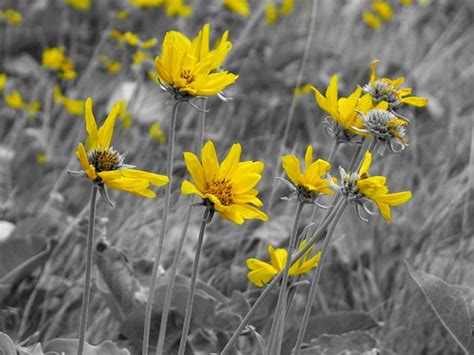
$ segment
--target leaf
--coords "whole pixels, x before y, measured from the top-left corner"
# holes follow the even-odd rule
[[[104,342],[96,346],[85,343],[83,355],[130,355],[130,352],[126,349],[119,349],[115,343],[111,341],[104,341]],[[55,352],[66,355],[76,355],[78,346],[78,339],[70,339],[58,338],[50,341],[44,346],[44,352],[49,352],[47,351]]]
[[[9,336],[4,333],[0,332],[0,350],[2,353],[2,355],[16,355],[16,351],[14,342],[12,340]]]
[[[465,287],[449,284],[437,277],[417,270],[405,261],[405,266],[412,288],[420,291],[431,308],[443,326],[465,353],[469,353],[468,349],[471,341],[472,333],[472,325],[471,304],[473,297],[472,291]]]
[[[328,335],[326,334],[312,340],[305,348],[301,347],[300,354],[313,355],[337,355],[341,354],[348,355],[376,355],[381,353],[377,338],[376,340],[370,333],[361,331],[352,331],[354,332],[349,332],[342,335]]]

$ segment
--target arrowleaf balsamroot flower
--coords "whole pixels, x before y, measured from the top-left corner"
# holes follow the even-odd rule
[[[106,198],[105,186],[114,189],[120,190],[150,198],[156,197],[156,193],[149,188],[149,185],[162,186],[168,183],[169,179],[165,176],[135,169],[130,165],[124,164],[124,156],[110,146],[113,134],[115,122],[121,111],[121,105],[124,103],[116,103],[102,126],[98,129],[92,109],[92,98],[87,98],[85,106],[85,127],[88,134],[87,144],[88,149],[80,142],[77,148],[76,154],[84,171],[83,175],[85,174],[91,181],[99,187],[102,194]],[[72,173],[78,175],[81,173]]]
[[[363,126],[363,121],[356,112],[367,113],[372,107],[372,99],[368,93],[361,97],[362,89],[358,88],[350,95],[347,98],[343,97],[339,98],[338,93],[338,76],[334,75],[331,79],[330,83],[326,91],[325,96],[313,86],[312,88],[315,95],[315,99],[321,109],[327,113],[334,121],[325,120],[325,128],[326,132],[340,143],[355,141],[358,137],[367,135],[359,131]]]
[[[166,33],[163,43],[161,56],[155,59],[155,63],[157,74],[157,82],[168,91],[173,94],[174,98],[182,100],[188,100],[195,96],[210,96],[218,94],[226,87],[234,82],[239,76],[225,71],[220,71],[217,69],[221,66],[232,46],[231,42],[228,39],[228,30],[224,33],[214,50],[209,50],[209,35],[210,29],[209,24],[205,24],[197,36],[191,41],[185,36],[177,31],[170,31]]]
[[[245,17],[247,17],[251,14],[250,7],[248,1],[249,0],[224,0],[224,6],[231,11]]]
[[[371,73],[370,82],[363,87],[363,91],[370,94],[374,102],[378,103],[382,101],[387,101],[390,110],[405,105],[409,105],[417,107],[425,107],[428,103],[428,99],[422,97],[412,96],[412,88],[398,88],[404,83],[405,79],[404,77],[400,77],[394,80],[387,78],[379,78],[376,74],[376,66],[379,60],[373,60],[371,64]]]
[[[247,219],[256,219],[267,221],[269,217],[257,208],[264,205],[257,196],[258,191],[253,187],[259,182],[264,165],[262,161],[248,161],[240,162],[241,147],[239,143],[233,145],[225,159],[219,164],[213,141],[208,141],[201,150],[201,163],[195,154],[188,152],[184,152],[184,158],[187,169],[192,178],[193,183],[186,180],[182,183],[181,192],[186,195],[195,194],[201,197],[205,205],[213,211],[217,211],[222,217],[240,225]]]
[[[42,56],[42,66],[47,69],[58,72],[61,79],[68,80],[74,79],[77,75],[74,65],[72,61],[69,57],[65,55],[65,51],[64,47],[52,47],[44,50]]]
[[[60,85],[55,85],[53,89],[54,96],[54,102],[63,106],[65,110],[69,113],[73,115],[82,116],[84,113],[85,101],[83,100],[70,98],[63,95],[59,86]]]
[[[250,271],[247,275],[249,281],[258,287],[262,287],[270,281],[275,276],[284,270],[288,255],[287,250],[282,248],[275,249],[270,243],[267,250],[270,257],[270,263],[268,263],[258,259],[250,258],[245,261]],[[318,266],[319,260],[322,252],[319,252],[308,260],[309,253],[313,247],[312,245],[303,256],[297,260],[298,261],[289,268],[289,276],[297,276],[308,272]],[[298,251],[303,249],[307,242],[303,240],[298,249]]]
[[[347,172],[340,166],[342,186],[334,186],[334,188],[342,192],[343,196],[350,202],[355,203],[357,213],[362,220],[367,221],[361,214],[360,207],[370,215],[377,214],[368,208],[368,204],[375,204],[386,221],[391,224],[391,212],[390,207],[401,205],[411,199],[412,195],[411,191],[405,191],[393,193],[389,193],[388,187],[386,185],[386,177],[382,176],[369,176],[369,170],[372,160],[372,154],[367,150],[358,173],[352,172]]]
[[[288,184],[292,190],[296,193],[300,201],[308,203],[313,203],[318,195],[323,194],[327,195],[334,194],[334,190],[332,190],[329,180],[323,177],[328,173],[331,168],[331,164],[324,160],[320,159],[313,161],[313,148],[310,144],[307,148],[305,156],[305,171],[303,174],[301,170],[300,162],[295,155],[286,155],[282,157],[283,167],[290,180]]]

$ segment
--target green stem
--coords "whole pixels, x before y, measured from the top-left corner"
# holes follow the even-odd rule
[[[295,214],[294,221],[290,236],[289,245],[287,253],[287,257],[284,269],[277,303],[274,314],[269,340],[269,353],[272,354],[274,353],[273,348],[276,342],[277,337],[283,334],[278,334],[279,324],[280,321],[284,322],[284,318],[281,319],[280,315],[282,315],[283,311],[286,307],[287,294],[286,292],[289,275],[290,262],[290,258],[295,248],[297,232],[298,225],[301,217],[302,210],[304,206],[304,202],[300,201],[298,205],[297,210]]]
[[[335,140],[330,152],[329,156],[327,160],[329,162],[331,162],[335,156],[336,153],[340,144],[337,140]]]
[[[148,355],[149,341],[151,321],[151,316],[155,291],[156,291],[158,270],[159,268],[162,250],[167,227],[167,219],[170,206],[173,169],[173,163],[175,139],[175,131],[177,115],[178,111],[179,101],[175,101],[173,105],[173,110],[169,127],[169,134],[167,158],[167,174],[169,178],[169,182],[166,188],[165,193],[164,204],[162,214],[162,221],[160,233],[156,250],[152,274],[150,289],[145,314],[144,328],[142,350],[142,355]]]
[[[174,255],[170,275],[170,280],[167,286],[163,307],[163,311],[161,319],[156,355],[162,354],[166,335],[168,317],[169,315],[172,295],[176,278],[179,261],[186,236],[190,220],[192,209],[191,205],[187,207],[184,226]],[[203,111],[201,112],[198,127],[198,134],[196,142],[196,151],[198,152],[202,149],[204,134],[206,112],[205,112],[207,100],[203,99],[202,107]]]
[[[204,237],[206,226],[209,221],[209,217],[211,212],[210,208],[206,206],[206,208],[202,220],[196,248],[192,271],[190,288],[187,300],[184,323],[178,352],[178,355],[184,355],[185,353],[187,340],[191,319],[196,286],[197,277],[198,271],[198,266],[202,250]]]
[[[294,355],[298,355],[303,338],[306,331],[312,306],[313,301],[316,295],[317,287],[319,282],[328,248],[330,240],[339,219],[342,215],[348,202],[344,201],[338,208],[338,210],[330,227],[328,231],[323,245],[321,259],[318,266],[316,271],[313,276],[309,293],[307,300],[303,317],[300,329],[298,334],[294,352]]]
[[[95,221],[96,207],[97,187],[93,184],[90,199],[89,220],[88,229],[86,255],[86,267],[85,284],[83,294],[81,313],[79,337],[78,349],[77,354],[82,355],[85,341],[85,335],[89,310],[91,283],[93,260],[94,231]]]
[[[237,328],[234,332],[231,338],[222,350],[221,354],[224,354],[230,351],[236,341],[244,328],[255,313],[260,305],[270,292],[278,283],[282,278],[283,272],[279,272],[267,286],[255,303],[251,308]],[[326,230],[326,229],[329,224],[335,217],[335,213],[343,202],[339,202],[337,206],[333,209],[329,211],[324,220],[318,229],[314,234],[308,241],[304,247],[291,259],[290,266],[297,262],[297,260],[303,256],[307,251]]]

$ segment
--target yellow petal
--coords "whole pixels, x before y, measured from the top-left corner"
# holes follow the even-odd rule
[[[90,148],[93,149],[97,148],[99,142],[96,122],[92,109],[93,101],[92,103],[92,98],[88,97],[86,100],[85,107],[85,127],[88,134]]]
[[[305,171],[307,171],[311,165],[313,161],[313,148],[310,144],[307,148],[305,155]]]
[[[81,166],[86,173],[89,179],[93,181],[97,178],[97,175],[94,166],[90,164],[89,159],[88,161],[87,153],[83,144],[81,143],[80,142],[76,150],[76,154],[80,162]]]
[[[125,177],[139,179],[143,179],[147,180],[151,184],[157,186],[161,186],[165,185],[169,182],[169,178],[166,176],[153,173],[145,171],[134,169],[125,168],[120,170],[122,176]]]
[[[283,270],[285,266],[287,258],[287,253],[286,249],[280,248],[279,248],[275,250],[273,246],[274,245],[269,244],[267,248],[268,254],[269,254],[272,266],[279,272]]]
[[[268,217],[265,213],[253,206],[245,204],[234,204],[236,205],[231,205],[231,208],[236,212],[244,219],[256,219],[264,221],[268,221]]]
[[[195,154],[188,152],[184,152],[184,159],[186,167],[198,189],[202,192],[206,190],[206,177],[202,166]]]
[[[115,122],[120,113],[123,109],[124,102],[122,101],[114,104],[113,108],[107,117],[104,123],[98,131],[98,136],[99,146],[104,149],[108,149],[110,145],[112,139]]]
[[[385,195],[377,199],[380,201],[386,203],[391,206],[397,206],[407,202],[408,201],[412,198],[412,193],[409,191],[403,191],[401,192],[393,193]]]
[[[372,161],[372,155],[370,151],[367,151],[364,156],[364,158],[359,171],[359,177],[366,176],[370,175],[369,174],[369,169],[371,165]]]
[[[327,89],[326,93],[326,97],[331,107],[337,107],[338,97],[338,75],[334,75],[330,80],[330,84]]]
[[[237,168],[240,160],[241,152],[241,146],[238,142],[237,144],[233,144],[228,154],[221,164],[219,170],[219,179],[231,178],[234,172]]]
[[[405,97],[401,99],[401,102],[405,103],[405,104],[417,107],[423,107],[427,105],[428,104],[428,100],[429,99],[420,97],[412,96],[408,96],[410,97]]]
[[[184,181],[183,182],[181,188],[181,193],[184,195],[196,194],[202,198],[204,198],[204,196],[200,190],[193,184],[190,182],[186,180]]]
[[[377,79],[376,72],[376,65],[377,65],[379,61],[377,59],[373,59],[370,65],[371,69],[371,73],[370,82],[372,84],[374,84]]]
[[[296,156],[292,155],[286,155],[282,157],[283,167],[287,175],[293,184],[297,185],[301,184],[301,176],[302,178],[300,163]]]
[[[218,173],[219,169],[219,165],[216,152],[212,141],[208,141],[204,146],[201,153],[202,159],[202,165],[206,179],[206,181],[213,181]]]
[[[246,175],[237,175],[233,177],[231,182],[232,184],[232,192],[235,194],[241,194],[245,193],[250,190],[259,182],[261,178],[261,174],[248,174]]]

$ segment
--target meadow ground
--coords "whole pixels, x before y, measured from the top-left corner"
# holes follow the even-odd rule
[[[337,111],[326,112],[307,84],[311,84],[331,101],[326,89],[336,73],[340,98],[359,90],[351,115],[352,123],[343,130],[362,140],[352,126],[357,122],[368,128],[361,103],[371,79],[371,62],[377,58],[377,78],[406,77],[401,87],[413,87],[413,95],[429,99],[427,106],[404,103],[393,109],[402,121],[390,138],[378,138],[379,149],[389,139],[383,156],[373,144],[370,131],[355,165],[369,145],[374,153],[370,174],[385,176],[391,192],[411,191],[412,199],[392,209],[391,224],[381,215],[368,213],[379,210],[373,188],[352,198],[339,220],[322,229],[308,260],[332,237],[319,264],[290,277],[287,290],[277,283],[258,307],[229,354],[290,353],[297,339],[314,274],[321,270],[301,354],[337,354],[346,350],[353,354],[460,354],[473,352],[474,282],[474,119],[473,110],[474,4],[473,0],[390,1],[391,17],[379,7],[384,1],[303,0],[272,2],[250,0],[250,14],[246,14],[245,1],[189,0],[186,8],[180,1],[164,0],[158,7],[139,7],[128,1],[92,0],[89,9],[76,9],[87,1],[1,1],[0,11],[0,348],[7,354],[77,353],[78,342],[52,339],[78,338],[86,277],[89,202],[91,185],[100,193],[97,200],[91,291],[85,337],[88,344],[102,344],[99,348],[86,347],[85,354],[141,354],[152,271],[157,272],[155,302],[151,312],[150,353],[155,353],[174,264],[177,271],[162,353],[177,354],[186,313],[191,316],[189,334],[180,351],[203,354],[221,351],[272,278],[284,277],[285,257],[291,235],[310,238],[328,211],[308,202],[315,197],[301,179],[296,181],[282,169],[282,156],[294,154],[303,163],[308,144],[313,146],[314,157],[330,161],[330,175],[342,182],[338,167],[348,168],[358,144],[344,142],[336,146],[329,132],[337,126]],[[241,161],[264,161],[264,170],[238,175],[230,186],[222,180],[204,179],[205,206],[198,205],[202,198],[183,195],[181,185],[193,172],[182,153],[193,152],[201,159],[200,147],[211,139],[221,162],[234,143],[242,144]],[[174,143],[172,184],[152,189],[159,195],[152,199],[147,186],[158,178],[122,176],[108,181],[97,166],[97,148],[112,153],[112,170],[126,169],[103,141],[104,131],[85,130],[86,98],[91,96],[98,127],[118,101],[112,146],[120,152],[127,152],[124,162],[146,171],[168,176],[170,140]],[[177,30],[192,40],[209,22],[211,47],[224,50],[207,53],[203,43],[197,51],[178,39],[165,47],[165,33]],[[185,311],[193,290],[192,274],[203,211],[215,214],[206,226],[197,272],[197,284],[192,311]],[[83,170],[75,154],[80,141],[87,145],[89,161],[100,175],[78,178],[66,172]],[[252,257],[273,265],[258,264],[264,279],[260,288],[247,277]],[[320,196],[316,201],[333,211],[338,196]],[[249,201],[254,201],[254,184],[263,206],[246,210]],[[230,82],[224,85],[211,84],[210,73]],[[283,249],[269,261],[267,245]],[[175,106],[177,110],[175,131],[169,127]],[[184,70],[175,78],[167,77],[166,70]],[[298,206],[303,206],[296,228],[292,228]],[[59,47],[47,61],[44,50]],[[349,200],[347,186],[336,195]],[[355,182],[359,189],[366,176],[360,173]],[[166,67],[165,48],[174,53]],[[205,75],[196,69],[200,60],[207,69]],[[115,207],[110,206],[104,194],[104,184]],[[155,65],[155,56],[163,59],[163,69]],[[187,50],[189,66],[179,60]],[[230,37],[217,43],[227,29]],[[181,252],[177,263],[172,262],[177,250]],[[243,6],[240,14],[230,4]],[[276,177],[290,179],[289,185]],[[247,220],[241,223],[237,211]]]

